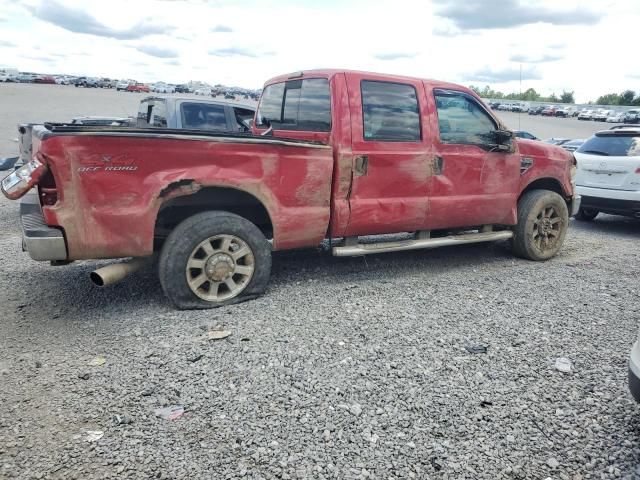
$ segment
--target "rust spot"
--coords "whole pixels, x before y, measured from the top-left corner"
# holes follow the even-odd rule
[[[201,185],[197,183],[191,179],[184,179],[172,183],[168,185],[168,186],[161,190],[159,197],[165,199],[169,199],[181,196],[188,195],[195,193],[201,189]]]

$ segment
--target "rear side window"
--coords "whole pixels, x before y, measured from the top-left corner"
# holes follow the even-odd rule
[[[630,136],[605,135],[601,136],[594,136],[584,142],[576,152],[588,154],[606,156],[640,156],[640,137],[636,136]]]
[[[263,93],[257,117],[258,121],[257,126],[265,126],[264,119],[268,119],[275,129],[322,132],[327,132],[331,130],[331,103],[328,79],[304,79],[302,80],[293,80],[267,86]]]
[[[475,101],[462,93],[436,90],[435,95],[439,126],[440,142],[450,144],[487,144],[495,141],[493,132],[497,129],[497,125],[490,115]]]
[[[181,108],[182,120],[183,128],[190,129],[217,131],[224,131],[228,130],[224,106],[212,104],[196,103],[182,103]]]
[[[414,87],[410,85],[375,81],[361,81],[361,87],[364,135],[364,140],[373,141],[408,142],[421,140],[420,118],[416,91]]]

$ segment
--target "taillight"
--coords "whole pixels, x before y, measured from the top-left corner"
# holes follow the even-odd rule
[[[1,183],[1,188],[4,195],[8,198],[12,200],[18,199],[28,192],[33,186],[37,184],[40,179],[47,170],[47,166],[37,159],[34,158],[4,178]]]
[[[636,174],[640,174],[640,167],[638,167],[635,172]]]

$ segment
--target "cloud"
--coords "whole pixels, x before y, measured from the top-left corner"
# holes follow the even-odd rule
[[[523,54],[515,54],[510,57],[510,61],[514,62],[523,63],[544,63],[557,61],[562,60],[565,56],[558,54],[546,54],[539,56],[531,56]]]
[[[174,58],[178,57],[178,52],[170,48],[166,48],[149,45],[144,45],[136,47],[136,51],[137,50],[148,55],[160,58]]]
[[[374,55],[375,58],[379,60],[386,60],[407,59],[417,57],[417,53],[395,52],[391,52],[389,53],[379,53]]]
[[[216,26],[211,28],[210,30],[211,32],[220,33],[229,33],[234,31],[231,27],[223,25],[218,25]]]
[[[176,59],[174,60],[165,61],[165,64],[168,65],[175,66],[179,66],[181,64],[179,60]]]
[[[168,27],[151,23],[148,19],[143,19],[135,25],[128,29],[120,30],[111,28],[101,23],[86,12],[75,8],[70,8],[55,0],[48,0],[40,2],[37,6],[28,6],[26,7],[34,17],[57,26],[66,30],[73,32],[123,40],[139,39],[151,34],[162,34],[167,32]]]
[[[16,45],[15,43],[8,41],[4,40],[0,40],[0,47],[15,47]]]
[[[556,25],[592,25],[598,23],[603,15],[583,8],[563,9],[555,9],[545,8],[539,5],[531,6],[526,1],[518,0],[434,0],[439,7],[436,14],[451,21],[457,27],[461,29],[493,29],[514,27],[541,22]]]
[[[511,81],[516,81],[522,78],[522,80],[527,80],[542,79],[541,74],[534,68],[523,68],[521,73],[519,68],[515,68],[493,69],[489,67],[485,67],[474,72],[470,73],[464,75],[464,79],[468,81],[488,83],[503,83]]]
[[[208,53],[209,55],[219,57],[245,57],[256,58],[262,56],[273,55],[273,52],[264,52],[252,51],[246,48],[240,47],[228,47],[226,48],[222,48],[209,50]]]

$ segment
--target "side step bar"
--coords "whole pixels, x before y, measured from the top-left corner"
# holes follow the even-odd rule
[[[436,248],[445,246],[494,241],[501,240],[505,240],[513,237],[513,232],[508,230],[503,231],[463,234],[437,238],[415,239],[403,241],[385,242],[366,244],[361,243],[353,245],[337,246],[332,248],[332,254],[339,257],[352,256],[358,256],[370,254],[420,249]]]

